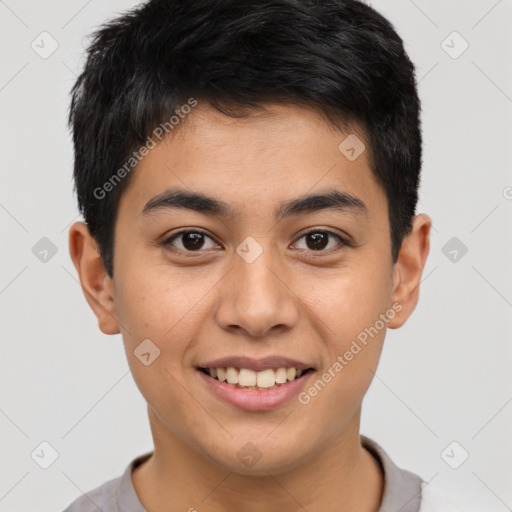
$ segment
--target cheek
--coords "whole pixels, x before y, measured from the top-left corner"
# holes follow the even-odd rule
[[[192,285],[190,279],[185,279],[184,272],[175,271],[170,275],[169,268],[159,267],[150,272],[147,266],[144,272],[133,271],[124,275],[119,271],[119,282],[123,283],[116,291],[116,311],[121,328],[126,356],[134,381],[147,402],[157,411],[170,410],[179,410],[187,406],[187,395],[176,391],[182,388],[179,383],[183,381],[182,367],[186,353],[197,337],[198,330],[202,324],[200,318],[205,312],[201,299],[207,290]]]
[[[384,266],[375,262],[370,265],[351,265],[309,283],[313,285],[303,289],[308,302],[314,310],[315,315],[321,319],[325,327],[328,340],[333,343],[340,342],[345,342],[355,337],[366,328],[372,326],[379,318],[380,314],[385,312],[390,306],[392,275]]]
[[[178,269],[171,269],[167,266],[158,265],[151,269],[146,268],[144,273],[135,271],[119,275],[119,280],[123,283],[116,291],[116,309],[119,321],[124,329],[123,338],[131,344],[146,338],[152,339],[162,348],[169,346],[169,340],[177,340],[172,344],[174,348],[179,345],[179,339],[184,337],[191,328],[201,309],[201,299],[208,288],[208,283],[200,279],[190,279],[187,273]]]
[[[135,381],[141,392],[148,402],[156,406],[166,397],[173,402],[173,407],[178,407],[184,399],[181,393],[169,392],[180,388],[179,382],[183,381],[183,368],[190,364],[190,354],[196,346],[196,340],[202,339],[201,333],[207,317],[211,312],[211,305],[208,301],[208,292],[219,278],[196,268],[196,276],[191,276],[190,269],[186,271],[162,263],[151,266],[147,264],[142,271],[140,266],[120,268],[118,275],[120,286],[116,288],[116,310],[121,329],[126,356]],[[149,352],[151,363],[146,366],[141,355]],[[186,407],[186,399],[182,405]]]
[[[379,361],[382,349],[388,321],[392,319],[395,313],[390,306],[391,288],[391,275],[384,263],[375,261],[371,264],[347,266],[339,271],[334,278],[333,274],[321,280],[316,280],[314,287],[303,288],[312,311],[312,316],[323,338],[326,355],[326,367],[321,370],[319,377],[324,376],[324,382],[335,394],[325,393],[323,400],[335,400],[329,407],[345,409],[350,408],[349,402],[355,406],[364,394],[370,384]]]

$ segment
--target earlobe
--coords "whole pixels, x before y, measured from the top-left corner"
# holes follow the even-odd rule
[[[96,241],[91,235],[87,226],[84,222],[76,222],[70,227],[69,236],[69,249],[71,258],[77,271],[84,296],[97,318],[100,330],[105,334],[116,334],[120,332],[115,309],[114,292],[112,279],[108,275],[98,249]]]
[[[430,231],[432,222],[429,216],[425,214],[420,214],[414,217],[412,229],[409,235],[403,240],[398,259],[393,270],[393,293],[392,302],[402,305],[400,311],[388,324],[388,328],[398,328],[402,326],[412,313],[416,307],[419,297],[419,287],[423,270],[425,266],[430,247]]]

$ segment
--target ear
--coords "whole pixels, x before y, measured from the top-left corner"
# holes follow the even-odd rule
[[[393,278],[394,282],[392,303],[399,303],[402,307],[397,313],[393,319],[388,322],[388,327],[393,329],[401,327],[413,312],[416,307],[419,297],[419,287],[422,274],[430,248],[430,231],[432,222],[429,216],[425,214],[419,214],[413,218],[412,230],[408,236],[404,238],[399,254],[398,259],[394,266],[393,273]]]
[[[78,274],[82,290],[89,305],[97,317],[100,330],[105,334],[116,334],[120,332],[115,309],[113,281],[107,273],[95,239],[91,235],[87,226],[84,222],[76,222],[70,227],[69,236],[69,249],[71,258]]]

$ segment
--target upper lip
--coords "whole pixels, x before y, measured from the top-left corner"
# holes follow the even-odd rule
[[[217,359],[199,364],[197,368],[225,368],[229,367],[250,369],[254,371],[262,371],[267,369],[288,368],[294,367],[295,369],[306,370],[313,367],[309,364],[300,361],[285,357],[275,355],[277,356],[270,356],[258,359],[254,359],[246,356],[234,356]]]

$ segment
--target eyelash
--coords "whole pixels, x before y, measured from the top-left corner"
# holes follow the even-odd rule
[[[329,235],[338,239],[340,242],[337,247],[326,250],[322,249],[318,250],[299,249],[304,251],[308,251],[312,253],[327,253],[336,252],[345,246],[349,247],[353,246],[345,238],[332,231],[324,229],[313,229],[301,235],[297,240],[300,240],[311,234],[316,234],[320,233]],[[163,246],[171,246],[173,251],[185,253],[204,253],[209,251],[198,249],[200,250],[195,251],[179,249],[172,245],[173,241],[183,235],[188,234],[200,234],[214,241],[207,233],[198,229],[192,230],[184,230],[176,233],[165,239],[162,243]]]

